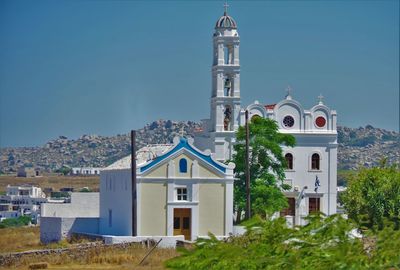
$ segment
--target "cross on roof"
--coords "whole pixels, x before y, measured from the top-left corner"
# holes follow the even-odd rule
[[[224,10],[225,16],[227,14],[227,10],[229,6],[227,2],[228,1],[225,1],[224,6]]]
[[[180,133],[180,137],[184,137],[184,128],[182,125]]]
[[[319,103],[322,104],[323,102],[323,98],[324,98],[321,93],[318,97]]]
[[[290,85],[288,85],[286,89],[286,94],[287,92],[286,97],[291,96],[292,87],[291,89]]]

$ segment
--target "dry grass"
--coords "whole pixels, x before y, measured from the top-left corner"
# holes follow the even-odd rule
[[[20,227],[18,228],[8,228],[0,229],[0,253],[13,252],[30,250],[35,249],[42,249],[43,245],[41,244],[39,239],[40,231],[39,227]]]
[[[8,253],[26,251],[30,250],[51,249],[70,247],[72,243],[73,244],[82,243],[86,243],[90,241],[82,238],[75,238],[71,241],[63,240],[57,243],[52,243],[45,245],[40,242],[40,227],[17,227],[15,228],[8,228],[0,229],[0,253]]]
[[[79,250],[73,251],[69,254],[64,253],[62,254],[40,255],[31,255],[22,257],[18,264],[5,268],[0,266],[0,269],[28,269],[29,264],[36,263],[45,262],[49,264],[49,269],[141,269],[145,270],[150,269],[164,269],[164,262],[169,259],[179,255],[175,249],[155,249],[151,255],[145,261],[141,267],[137,265],[149,250],[139,245],[134,245],[123,249],[110,246],[95,247],[86,251]],[[32,250],[65,247],[72,245],[65,240],[60,243],[47,245],[44,245],[39,242],[39,227],[22,227],[18,228],[12,228],[0,229],[0,253]]]
[[[42,189],[51,187],[54,191],[58,191],[61,187],[73,187],[77,191],[84,187],[89,187],[91,190],[98,191],[99,187],[99,176],[46,176],[27,178],[12,176],[0,176],[0,192],[6,191],[7,185],[13,185],[32,184],[41,187]]]
[[[143,264],[139,266],[139,263],[148,251],[149,250],[139,245],[135,246],[130,246],[124,249],[118,249],[111,246],[101,247],[97,247],[84,252],[80,251],[75,251],[70,254],[57,254],[37,256],[23,256],[17,265],[12,265],[8,268],[0,268],[1,269],[27,269],[29,264],[42,262],[43,263],[48,263],[49,267],[48,269],[164,269],[164,262],[169,259],[179,255],[175,249],[155,249],[151,255],[147,258]]]

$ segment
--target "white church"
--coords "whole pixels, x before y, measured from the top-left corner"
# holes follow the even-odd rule
[[[73,193],[70,204],[44,204],[42,208],[41,242],[57,241],[74,233],[85,233],[99,235],[110,242],[139,240],[147,237],[162,238],[165,243],[179,239],[194,240],[199,237],[206,237],[209,232],[221,238],[228,236],[234,232],[233,219],[233,202],[234,164],[224,164],[232,157],[236,130],[245,123],[245,111],[249,111],[249,119],[256,116],[273,119],[278,123],[280,132],[291,134],[296,138],[296,147],[283,149],[288,166],[285,172],[285,183],[291,186],[291,190],[285,192],[290,207],[280,213],[287,218],[288,224],[299,225],[305,224],[304,217],[313,212],[320,211],[328,215],[336,213],[337,149],[336,112],[324,105],[321,98],[311,109],[304,109],[300,103],[293,99],[289,90],[284,99],[274,104],[263,104],[257,101],[242,108],[240,93],[240,68],[239,53],[240,39],[236,22],[228,13],[225,6],[225,14],[218,19],[213,36],[213,50],[211,106],[210,118],[203,121],[203,129],[195,135],[195,139],[175,138],[174,143],[169,145],[152,145],[139,150],[137,157],[137,171],[136,195],[132,195],[130,156],[118,161],[100,172],[100,193]],[[136,219],[132,219],[133,197],[135,197]]]
[[[203,120],[203,131],[195,135],[195,144],[200,149],[209,149],[214,153],[217,160],[224,161],[232,158],[236,132],[239,126],[245,126],[245,111],[248,110],[250,119],[257,116],[275,120],[278,124],[280,132],[293,135],[296,140],[296,146],[292,148],[284,148],[284,153],[288,166],[285,173],[286,177],[285,182],[293,188],[285,193],[290,207],[281,213],[288,217],[288,221],[296,225],[304,224],[303,218],[312,212],[320,211],[328,215],[336,213],[337,188],[337,148],[336,111],[329,108],[322,102],[322,96],[318,97],[319,101],[311,109],[304,109],[300,103],[293,99],[289,89],[285,98],[274,104],[263,104],[257,101],[242,108],[240,96],[240,60],[239,55],[240,39],[236,22],[225,10],[224,15],[218,19],[213,37],[213,54],[211,104],[210,119]]]

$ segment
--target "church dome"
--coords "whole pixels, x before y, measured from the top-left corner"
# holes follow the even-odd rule
[[[217,22],[215,27],[218,28],[232,28],[236,29],[237,27],[237,25],[233,18],[231,16],[227,15],[227,12],[224,12],[224,15],[219,18]]]

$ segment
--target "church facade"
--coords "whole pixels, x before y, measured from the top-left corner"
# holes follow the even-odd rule
[[[256,116],[272,119],[277,122],[280,132],[293,135],[296,139],[296,146],[292,148],[284,147],[284,153],[288,166],[285,172],[286,178],[284,182],[292,187],[284,194],[288,197],[289,208],[284,210],[281,214],[287,217],[289,223],[299,225],[304,224],[304,217],[313,212],[320,211],[328,215],[336,213],[337,185],[337,148],[336,111],[331,109],[324,104],[321,95],[316,105],[309,109],[305,109],[297,100],[293,99],[289,89],[285,98],[274,104],[264,104],[257,101],[245,107],[241,105],[239,48],[240,40],[236,22],[225,10],[224,15],[216,22],[213,38],[212,86],[210,108],[210,118],[203,121],[203,130],[195,135],[196,145],[201,149],[210,149],[215,155],[218,160],[225,161],[232,158],[235,141],[235,133],[239,127],[245,125],[245,110],[249,112],[249,119]]]
[[[289,207],[280,213],[287,218],[288,224],[299,225],[305,224],[304,217],[313,212],[320,211],[328,215],[336,213],[337,149],[336,112],[325,105],[321,98],[312,108],[306,109],[288,93],[284,99],[274,104],[267,105],[257,101],[245,107],[241,105],[239,48],[240,40],[236,22],[225,10],[224,15],[219,18],[215,26],[213,41],[212,87],[210,103],[210,118],[203,121],[203,130],[195,135],[194,140],[177,137],[172,145],[151,145],[140,150],[137,157],[137,175],[136,194],[132,190],[131,165],[130,156],[120,160],[100,172],[100,193],[73,194],[70,204],[44,204],[42,208],[41,237],[43,242],[57,241],[74,233],[87,233],[109,237],[117,236],[126,241],[140,241],[140,237],[159,237],[164,238],[194,240],[199,237],[206,237],[209,232],[220,237],[226,237],[233,233],[233,202],[234,164],[223,164],[232,157],[236,130],[245,124],[245,111],[249,112],[249,118],[262,117],[275,120],[279,127],[280,132],[293,135],[296,139],[296,146],[292,148],[283,147],[288,166],[285,172],[285,181],[291,188],[285,192]],[[134,208],[138,219],[134,222],[131,215]],[[133,227],[137,232],[138,237],[132,237]],[[136,210],[132,201],[136,195]]]
[[[233,232],[233,185],[234,179],[233,170],[235,166],[231,163],[227,165],[217,161],[212,157],[210,152],[202,152],[193,146],[193,138],[176,137],[173,145],[158,146],[154,145],[141,150],[138,157],[137,182],[137,217],[136,230],[138,236],[165,236],[184,235],[186,240],[193,240],[199,237],[207,237],[209,231],[218,237],[225,237]],[[101,172],[100,185],[100,207],[99,230],[100,234],[121,236],[132,235],[132,204],[130,155],[106,168]]]

